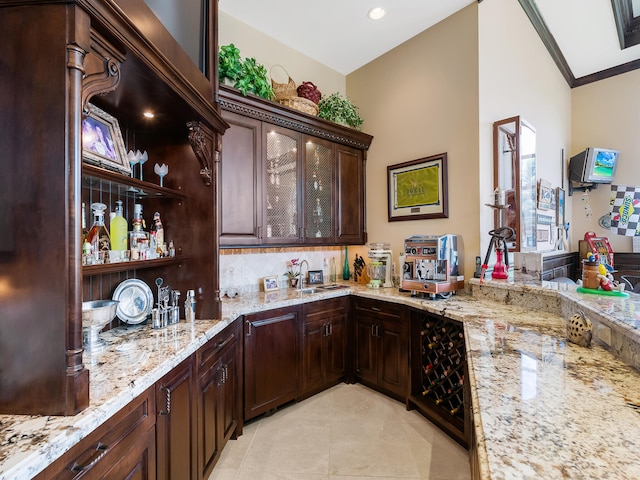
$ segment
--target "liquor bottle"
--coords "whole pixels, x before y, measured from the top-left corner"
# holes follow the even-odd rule
[[[117,200],[116,205],[115,216],[111,219],[110,228],[111,248],[112,250],[125,251],[127,250],[128,224],[123,215],[123,211],[122,200]]]
[[[150,230],[151,240],[151,245],[155,247],[155,251],[151,254],[155,253],[156,257],[160,257],[164,256],[165,249],[164,242],[164,229],[161,220],[159,212],[154,212],[153,223]]]
[[[94,222],[87,236],[87,242],[91,245],[91,249],[96,263],[104,263],[108,258],[108,252],[110,249],[110,240],[109,233],[104,224],[104,213],[107,207],[102,203],[93,203],[91,206],[94,216]]]
[[[331,283],[335,283],[337,279],[336,268],[335,258],[331,256],[330,263],[330,281]]]
[[[131,253],[131,260],[143,260],[147,258],[149,247],[149,234],[143,230],[144,225],[144,221],[142,217],[142,204],[134,204],[134,210],[133,225],[132,230],[129,234],[129,241]]]
[[[89,231],[87,227],[86,216],[85,205],[84,201],[82,204],[82,208],[81,212],[82,216],[81,220],[82,228],[82,242],[84,246],[84,244],[87,238]]]

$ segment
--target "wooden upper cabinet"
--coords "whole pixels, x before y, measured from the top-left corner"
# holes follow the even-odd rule
[[[372,140],[370,135],[320,119],[254,96],[242,96],[238,91],[225,86],[220,86],[219,97],[224,119],[232,126],[222,139],[222,153],[220,211],[222,222],[220,241],[221,246],[278,245],[328,245],[363,244],[367,242],[365,219],[365,168],[366,152]],[[245,191],[253,186],[253,192]]]

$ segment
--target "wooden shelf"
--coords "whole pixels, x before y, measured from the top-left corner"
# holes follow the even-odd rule
[[[133,261],[94,265],[89,265],[83,266],[83,276],[91,276],[128,271],[151,268],[167,265],[178,264],[188,260],[188,256],[179,255],[175,257],[166,257],[150,260]]]
[[[135,199],[148,198],[166,198],[185,199],[186,195],[181,191],[160,186],[146,181],[142,181],[131,177],[90,164],[83,163],[82,170],[82,187],[115,192],[122,196]]]

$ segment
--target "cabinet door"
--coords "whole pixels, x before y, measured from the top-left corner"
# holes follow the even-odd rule
[[[274,244],[299,243],[301,239],[300,233],[301,227],[300,165],[302,152],[301,145],[301,135],[293,131],[271,125],[263,124],[264,156],[263,171],[264,175],[263,222],[265,229],[263,233],[263,244]]]
[[[198,457],[199,478],[208,478],[226,443],[241,428],[240,411],[238,402],[239,388],[238,366],[239,360],[239,340],[238,321],[230,325],[199,349],[196,354],[198,369]]]
[[[322,319],[310,320],[307,317],[304,327],[303,369],[303,389],[305,394],[309,392],[320,390],[324,385],[326,381],[326,362],[327,356],[325,352],[326,344],[327,325]]]
[[[408,339],[407,327],[401,318],[400,320],[380,320],[380,326],[377,330],[378,336],[379,360],[378,383],[379,386],[400,396],[405,397],[407,393],[407,380],[409,368]]]
[[[355,374],[358,378],[366,383],[377,385],[377,337],[375,336],[376,324],[376,319],[365,315],[361,314],[357,316],[355,323]]]
[[[252,245],[259,244],[261,240],[262,214],[262,130],[260,121],[229,112],[223,112],[223,118],[231,125],[222,137],[222,151],[219,211],[220,215],[220,239],[221,245]]]
[[[334,155],[335,147],[333,143],[312,137],[307,137],[304,141],[305,146],[303,195],[304,201],[304,225],[303,234],[305,243],[326,243],[335,241],[334,222],[335,210],[333,198],[332,186],[335,180]]]
[[[349,243],[360,244],[366,242],[365,221],[365,197],[364,174],[364,163],[362,151],[342,145],[336,145],[336,165],[337,180],[335,184],[335,195],[337,207],[336,222],[336,232],[337,242],[341,244]]]
[[[345,312],[331,317],[327,325],[328,329],[328,335],[326,339],[326,383],[330,384],[344,377],[346,370],[346,310]]]
[[[244,335],[244,391],[245,395],[244,412],[244,419],[247,420],[284,404],[298,397],[302,390],[302,368],[300,311],[298,307],[289,307],[245,316]]]
[[[167,479],[178,480],[186,478],[197,478],[197,440],[194,422],[196,418],[195,389],[194,373],[192,357],[189,357],[162,379],[156,383],[157,435],[157,470],[158,480]]]

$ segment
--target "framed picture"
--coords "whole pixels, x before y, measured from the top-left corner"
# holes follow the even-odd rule
[[[556,225],[560,226],[564,226],[565,222],[565,190],[559,187],[556,190]]]
[[[388,220],[392,221],[440,218],[448,218],[447,159],[447,153],[440,154],[394,165],[387,166],[388,194]]]
[[[130,175],[131,171],[130,165],[126,155],[122,134],[117,119],[95,106],[89,103],[89,113],[82,119],[82,157],[85,162],[125,174]]]
[[[279,289],[278,278],[277,276],[268,276],[263,278],[264,291],[267,292],[274,291]]]
[[[538,183],[538,209],[545,210],[549,210],[551,207],[551,203],[553,192],[551,187],[551,183],[545,180],[540,179]]]
[[[317,270],[311,271],[311,269],[308,273],[308,283],[309,285],[313,285],[322,284],[323,282],[323,271],[321,270]]]

